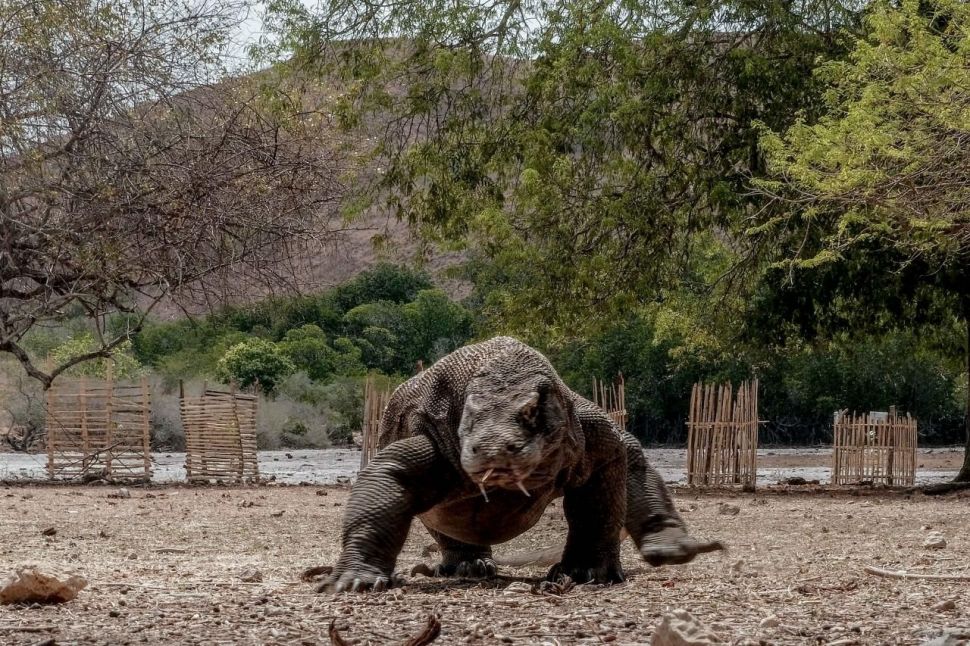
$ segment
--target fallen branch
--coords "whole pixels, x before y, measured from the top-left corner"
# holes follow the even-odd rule
[[[424,646],[436,640],[440,634],[441,630],[441,624],[440,620],[436,614],[431,614],[428,618],[426,627],[416,636],[406,641],[403,646]]]
[[[408,639],[404,642],[403,646],[425,646],[433,642],[440,636],[441,628],[441,623],[439,617],[435,614],[431,614],[428,618],[426,627],[417,635]],[[331,646],[349,646],[347,641],[341,635],[336,625],[336,618],[330,622],[328,633],[331,642]]]
[[[330,624],[328,632],[331,643],[332,646],[348,646],[347,642],[343,639],[338,630],[336,626],[336,619],[333,619]]]
[[[904,571],[887,570],[865,565],[864,570],[868,573],[878,576],[889,578],[930,580],[949,581],[970,581],[970,575],[946,574],[932,574],[912,573]]]

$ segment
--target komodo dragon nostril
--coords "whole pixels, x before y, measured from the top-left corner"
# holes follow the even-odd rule
[[[519,453],[525,446],[521,443],[513,442],[509,442],[506,446],[507,452],[514,454]]]

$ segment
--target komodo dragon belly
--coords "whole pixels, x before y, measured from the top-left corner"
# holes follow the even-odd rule
[[[531,491],[531,497],[526,497],[522,492],[498,489],[488,490],[488,502],[480,495],[443,503],[423,514],[419,517],[427,526],[456,540],[477,545],[493,545],[507,541],[523,533],[535,525],[550,502],[562,494],[551,486]]]

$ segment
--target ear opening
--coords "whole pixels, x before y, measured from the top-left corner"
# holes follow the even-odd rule
[[[538,421],[540,406],[540,392],[531,392],[519,405],[519,416],[523,423],[530,428],[536,428]]]
[[[568,423],[568,413],[559,393],[547,388],[541,398],[541,412],[542,422],[546,431],[551,432],[559,429]]]

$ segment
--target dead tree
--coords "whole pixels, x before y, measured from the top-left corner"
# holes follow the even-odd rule
[[[325,221],[340,193],[341,162],[322,111],[305,105],[300,95],[287,92],[268,71],[251,77],[228,78],[222,66],[225,42],[242,13],[236,0],[129,2],[121,0],[0,0],[0,351],[13,355],[46,389],[57,375],[80,361],[107,356],[134,331],[159,299],[187,293],[218,272],[267,281],[279,280],[298,247],[323,240],[334,231]],[[29,355],[23,340],[35,326],[78,312],[95,323],[98,348],[56,366],[45,366]],[[120,330],[106,324],[109,314],[129,313],[130,326]]]

